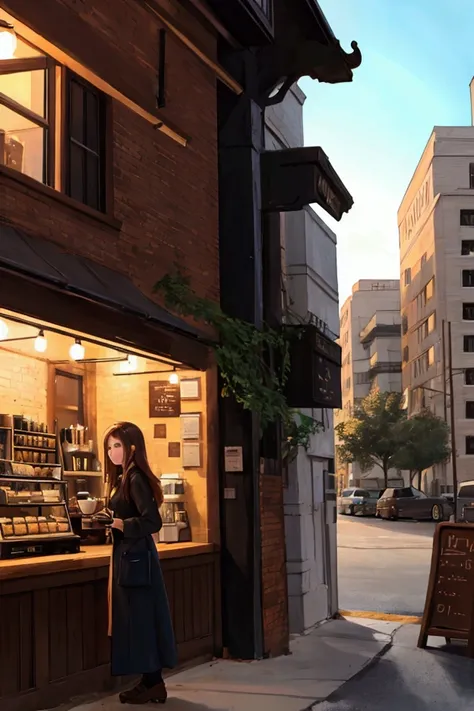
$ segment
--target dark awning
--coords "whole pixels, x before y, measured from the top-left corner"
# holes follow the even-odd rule
[[[60,319],[61,325],[146,350],[177,360],[199,369],[206,367],[208,354],[205,335],[147,298],[126,276],[85,258],[67,253],[49,241],[32,237],[6,224],[0,224],[0,306],[55,323]],[[62,293],[62,298],[55,303],[44,289]],[[88,331],[87,325],[89,317],[93,330]],[[40,304],[32,300],[42,299]],[[24,298],[26,293],[30,295],[29,299]]]
[[[352,208],[353,199],[327,157],[323,149],[317,145],[273,151],[265,151],[261,155],[262,206],[264,211],[273,212],[297,211],[310,204],[317,203],[327,211],[335,220],[340,220],[343,214]]]

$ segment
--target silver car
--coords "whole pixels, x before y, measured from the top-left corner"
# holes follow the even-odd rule
[[[348,515],[356,515],[375,516],[376,510],[376,504],[382,493],[382,490],[368,490],[355,487],[343,490],[338,502],[338,513]]]

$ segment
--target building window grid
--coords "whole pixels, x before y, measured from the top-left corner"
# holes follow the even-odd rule
[[[474,189],[474,163],[470,162],[472,163],[469,163],[469,187],[470,189]]]
[[[474,227],[474,210],[470,209],[461,209],[460,212],[460,225],[463,226]]]

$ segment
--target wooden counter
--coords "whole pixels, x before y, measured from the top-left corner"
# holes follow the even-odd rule
[[[111,546],[87,546],[79,553],[0,562],[0,711],[35,711],[56,706],[77,695],[112,689],[117,682],[110,677],[109,658],[109,640],[107,636],[107,588]],[[220,605],[220,554],[213,544],[183,543],[179,544],[160,544],[158,548],[172,615],[180,662],[184,663],[196,658],[209,658],[221,650]]]
[[[108,565],[110,560],[111,545],[92,545],[90,546],[81,546],[81,553],[18,559],[19,560],[0,560],[0,591],[2,581],[41,575],[48,575],[52,573],[98,568]],[[159,552],[160,560],[166,560],[172,558],[179,558],[213,552],[215,547],[211,544],[186,542],[188,543],[161,544],[157,546]]]

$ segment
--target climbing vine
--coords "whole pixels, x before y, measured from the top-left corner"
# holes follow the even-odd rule
[[[289,354],[290,338],[286,329],[277,330],[264,326],[261,330],[243,320],[232,318],[225,314],[217,303],[197,296],[191,288],[189,278],[178,271],[166,275],[155,285],[155,291],[162,293],[167,307],[176,313],[210,325],[215,329],[219,341],[212,344],[223,383],[222,397],[232,395],[243,408],[259,415],[262,432],[272,423],[282,422],[284,439],[282,456],[289,462],[295,457],[300,446],[308,448],[311,435],[319,431],[321,425],[311,417],[289,407],[284,392],[290,368],[290,358]]]

